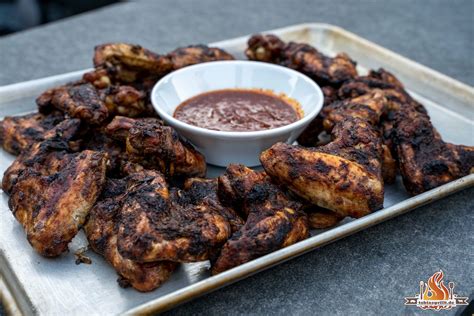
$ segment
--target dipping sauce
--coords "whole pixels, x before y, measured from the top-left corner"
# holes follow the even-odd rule
[[[192,125],[208,129],[222,131],[257,131],[271,129],[287,125],[299,120],[303,115],[298,102],[284,95],[278,95],[269,90],[251,89],[226,89],[212,91],[200,94],[189,99],[180,104],[176,109],[173,116],[179,120]]]

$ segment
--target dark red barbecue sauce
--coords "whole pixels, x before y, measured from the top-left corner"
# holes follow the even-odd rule
[[[180,104],[176,109],[173,116],[179,120],[192,125],[212,130],[244,132],[245,131],[257,131],[271,129],[287,125],[299,120],[302,116],[302,112],[297,102],[283,95],[277,95],[268,90],[250,89],[226,89],[212,91],[200,94],[189,99]]]

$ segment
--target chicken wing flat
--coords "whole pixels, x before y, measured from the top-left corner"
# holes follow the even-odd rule
[[[384,112],[387,104],[386,100],[379,90],[373,93],[342,102],[336,102],[330,106],[335,108],[329,112],[323,123],[324,127],[331,131],[332,140],[329,144],[315,148],[307,148],[278,143],[262,153],[260,159],[265,170],[275,181],[286,186],[296,194],[312,203],[335,212],[342,216],[360,217],[383,207],[384,188],[382,176],[383,146],[382,141],[377,125],[381,116]]]
[[[95,47],[95,51],[93,61],[95,67],[109,66],[114,65],[121,65],[133,70],[143,71],[153,75],[161,76],[169,72],[173,69],[171,62],[166,56],[162,56],[148,50],[138,45],[134,45],[123,43],[109,43],[101,45]],[[129,78],[133,80],[125,80],[128,81],[134,81],[135,78]]]
[[[300,210],[301,204],[288,198],[284,192],[277,186],[273,184],[264,172],[256,172],[242,165],[229,165],[225,173],[219,177],[218,191],[222,201],[241,206],[240,212],[247,218],[244,226],[227,241],[212,266],[212,273],[217,274],[224,271],[305,239],[309,236],[309,229],[306,214]]]
[[[128,119],[121,117],[115,117],[113,121],[107,126],[107,133],[111,136],[126,142],[126,149],[131,161],[141,164],[147,168],[161,171],[167,176],[190,177],[201,177],[205,176],[206,170],[206,164],[204,156],[194,149],[192,145],[180,137],[176,131],[171,127],[163,125],[162,121],[148,118],[144,119]],[[125,140],[122,138],[125,134]]]
[[[345,54],[341,53],[332,58],[324,55],[315,48],[309,45],[291,42],[285,43],[274,35],[262,35],[258,34],[251,37],[248,41],[248,47],[245,53],[250,60],[254,60],[274,63],[294,69],[303,73],[322,85],[329,85],[338,86],[344,82],[357,76],[356,63]]]
[[[9,206],[17,220],[21,223],[27,234],[28,240],[35,250],[44,256],[51,257],[57,256],[66,251],[69,243],[78,232],[101,191],[104,182],[107,158],[106,154],[90,151],[84,151],[80,153],[64,155],[60,161],[61,169],[47,174],[37,171],[33,168],[26,169],[18,176],[17,180],[10,193]]]
[[[125,258],[140,262],[151,262],[167,260],[177,262],[190,262],[207,260],[211,254],[227,240],[231,233],[229,222],[220,213],[219,207],[206,198],[202,203],[195,205],[181,205],[172,201],[164,178],[158,171],[144,170],[131,175],[135,184],[127,188],[127,194],[120,212],[120,220],[117,237],[119,253]]]
[[[167,56],[171,61],[174,70],[176,70],[188,66],[201,63],[213,61],[226,60],[234,60],[233,56],[225,51],[219,48],[209,47],[205,45],[192,45],[185,47],[179,48],[171,52]]]
[[[382,208],[384,190],[380,163],[382,152],[380,137],[374,129],[365,121],[359,119],[355,119],[336,126],[333,131],[334,140],[327,145],[315,148],[307,148],[280,143],[276,144],[262,153],[260,158],[266,172],[277,182],[285,185],[296,194],[314,204],[331,210],[343,216],[361,217],[375,210]]]
[[[65,119],[64,115],[60,112],[56,111],[46,115],[38,113],[33,113],[14,117],[6,116],[0,123],[0,145],[8,152],[15,155],[18,155],[25,150],[30,148],[35,143],[44,140],[46,132],[54,128],[58,124]]]
[[[118,281],[121,286],[125,286],[130,285],[139,291],[145,292],[153,290],[157,288],[170,277],[178,264],[167,261],[147,263],[139,263],[122,257],[119,252],[117,246],[117,228],[120,222],[120,218],[119,213],[126,195],[127,187],[131,186],[130,179],[125,178],[123,179],[107,179],[104,189],[97,202],[92,209],[86,224],[84,228],[90,245],[94,251],[102,255],[114,268],[120,276]]]
[[[38,172],[45,174],[59,170],[63,165],[63,157],[72,151],[69,142],[76,134],[79,130],[80,126],[80,120],[76,119],[67,119],[58,124],[56,127],[48,131],[44,135],[44,140],[35,144],[28,150],[24,150],[6,170],[2,179],[2,188],[4,192],[9,193],[16,182],[19,175],[26,169],[33,169]]]

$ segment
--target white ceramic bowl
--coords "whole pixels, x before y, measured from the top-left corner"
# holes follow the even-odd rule
[[[152,104],[162,119],[169,125],[175,128],[178,133],[190,141],[198,150],[204,154],[208,163],[219,166],[226,166],[231,163],[241,163],[251,167],[260,165],[259,157],[261,152],[277,142],[285,142],[292,143],[316,116],[322,108],[323,102],[323,95],[321,90],[315,82],[306,76],[291,69],[267,63],[248,61],[216,61],[190,66],[171,73],[164,77],[154,86],[151,96]],[[198,127],[185,123],[174,118],[173,114],[177,106],[184,101],[196,95],[209,91],[230,88],[254,88],[269,89],[278,94],[283,93],[299,102],[304,113],[304,117],[293,123],[278,128],[260,131],[242,132],[216,131]]]

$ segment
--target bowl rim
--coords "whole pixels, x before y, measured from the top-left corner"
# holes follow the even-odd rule
[[[185,67],[172,72],[161,78],[154,86],[151,93],[151,101],[152,105],[162,119],[170,125],[194,134],[209,136],[214,136],[220,138],[256,138],[264,136],[273,136],[288,133],[306,124],[310,123],[322,109],[324,101],[324,96],[320,86],[313,80],[304,74],[289,68],[269,63],[256,61],[242,60],[227,60],[223,61],[215,61],[202,63]],[[266,130],[242,132],[240,131],[220,131],[212,130],[192,125],[179,120],[175,118],[159,106],[156,99],[158,89],[172,77],[184,72],[191,71],[200,68],[225,66],[230,64],[239,64],[245,67],[249,65],[266,68],[272,71],[276,70],[290,73],[299,77],[310,84],[314,89],[319,101],[315,103],[314,108],[300,119],[290,124],[275,128]],[[218,89],[213,89],[200,92],[203,93],[213,91]],[[255,87],[255,89],[268,89],[264,87]],[[297,101],[301,104],[299,100],[292,98]]]

